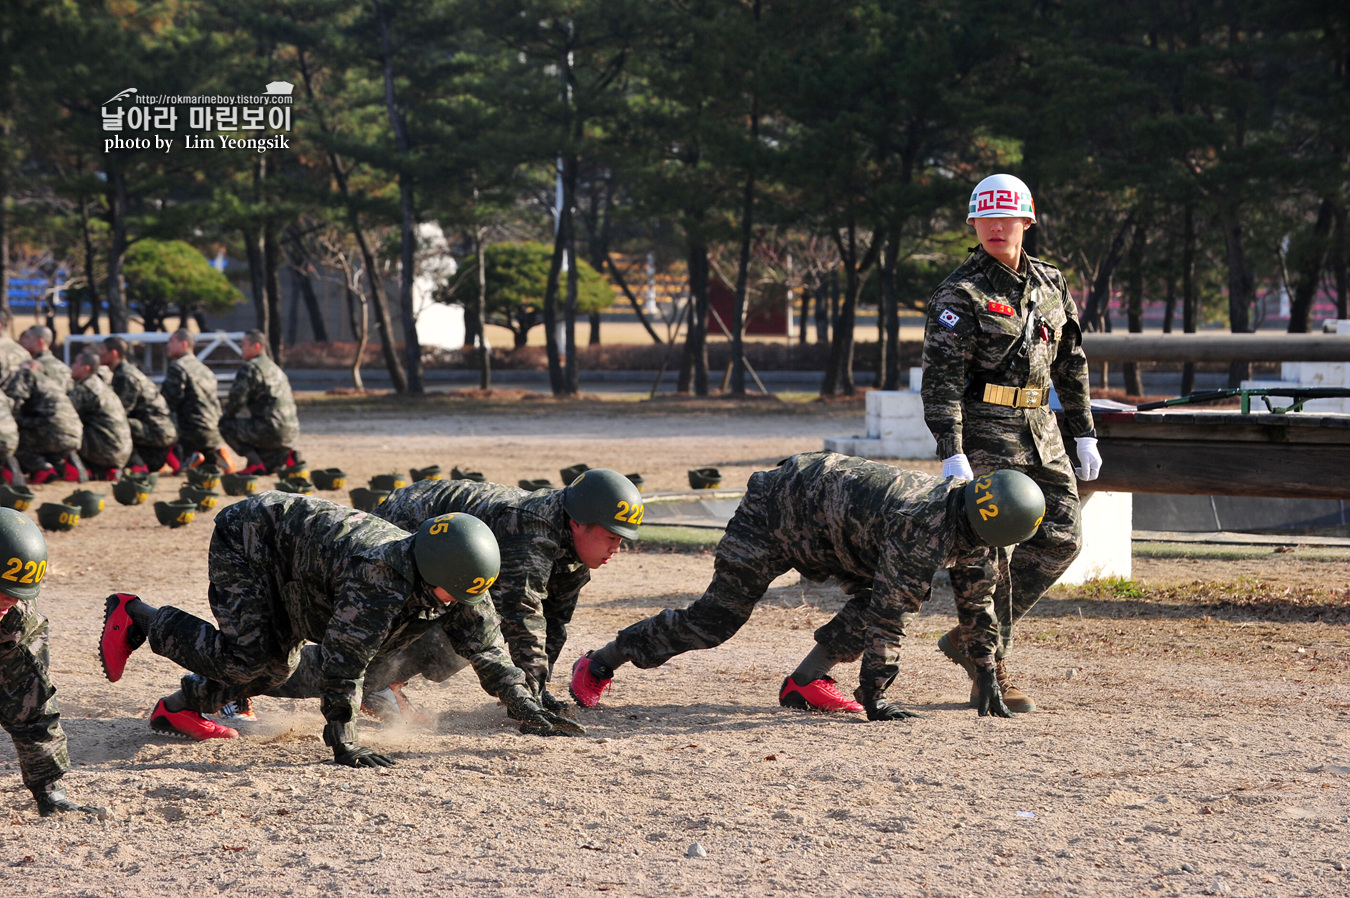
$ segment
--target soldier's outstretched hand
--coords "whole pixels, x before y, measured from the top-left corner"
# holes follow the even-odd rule
[[[37,786],[31,789],[38,806],[40,816],[47,817],[60,813],[74,811],[96,816],[107,813],[104,808],[77,804],[66,796],[64,790],[54,782]]]
[[[540,710],[535,713],[522,715],[519,730],[524,734],[547,736],[586,736],[586,730],[579,724],[562,716],[549,711]]]
[[[334,761],[341,765],[357,768],[370,767],[390,767],[396,764],[394,759],[365,747],[348,743],[339,743],[334,746]]]
[[[977,674],[978,698],[977,705],[979,716],[991,716],[1009,718],[1013,715],[1004,702],[1001,691],[996,678],[996,671],[992,666],[986,669],[979,668]]]
[[[884,697],[879,696],[874,698],[864,700],[863,703],[868,721],[882,721],[915,718],[920,718],[924,715],[914,712],[905,710],[887,701]]]

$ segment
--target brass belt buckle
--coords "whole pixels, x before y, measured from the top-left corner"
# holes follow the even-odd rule
[[[1019,397],[1018,406],[1026,408],[1038,408],[1044,405],[1044,391],[1040,388],[1021,388],[1019,391]]]

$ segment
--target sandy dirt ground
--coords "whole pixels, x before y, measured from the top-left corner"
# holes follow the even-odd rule
[[[575,739],[523,737],[467,671],[437,687],[416,679],[407,692],[439,719],[425,730],[363,723],[362,741],[399,758],[396,768],[378,771],[336,767],[321,742],[318,703],[263,698],[239,740],[195,744],[152,735],[146,720],[155,699],[175,688],[180,670],[142,648],[118,685],[103,680],[95,652],[105,594],[124,589],[204,615],[210,514],[177,531],[156,526],[151,508],[111,505],[101,516],[49,537],[51,567],[40,606],[52,621],[52,665],[75,766],[65,781],[74,798],[108,806],[107,818],[38,818],[6,738],[0,746],[0,892],[6,896],[229,895],[1107,895],[1344,895],[1350,892],[1350,645],[1346,561],[1309,559],[1301,550],[1245,561],[1139,560],[1134,580],[1163,587],[1160,598],[1138,598],[1131,587],[1056,589],[1021,626],[1012,671],[1042,710],[1013,720],[982,719],[966,706],[965,676],[935,650],[936,637],[954,623],[952,605],[938,596],[927,608],[890,696],[925,716],[883,725],[851,715],[809,715],[778,708],[777,689],[839,603],[838,590],[784,576],[734,640],[651,671],[622,668],[599,709],[579,714],[590,733]],[[861,427],[861,409],[811,409],[798,413],[652,404],[559,409],[538,402],[505,409],[447,404],[413,417],[394,407],[356,411],[306,407],[302,447],[312,467],[343,466],[356,486],[375,474],[435,463],[481,471],[496,481],[549,477],[577,461],[644,474],[649,491],[683,489],[688,467],[718,465],[733,489],[752,471]],[[638,618],[697,598],[711,575],[710,554],[622,553],[584,591],[560,668]],[[844,688],[856,686],[856,667],[836,671]],[[155,498],[176,494],[177,480],[164,478]],[[42,501],[64,496],[61,486],[43,486]]]

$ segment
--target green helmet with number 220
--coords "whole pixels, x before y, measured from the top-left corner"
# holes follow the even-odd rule
[[[569,516],[579,524],[594,524],[626,539],[636,539],[644,511],[642,496],[635,485],[625,476],[611,469],[591,469],[583,473],[566,488],[564,507]]]
[[[36,524],[24,514],[9,508],[0,508],[0,592],[17,599],[26,600],[36,598],[47,569],[47,546],[43,535]]]
[[[972,480],[965,488],[965,510],[967,518],[975,531],[986,544],[997,547],[1014,545],[1031,538],[1039,529],[1045,513],[1045,502],[1042,490],[1031,478],[1021,472],[1010,470],[999,470]]]

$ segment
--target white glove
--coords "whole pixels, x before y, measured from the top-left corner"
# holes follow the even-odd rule
[[[1076,451],[1081,465],[1076,470],[1078,478],[1083,481],[1092,481],[1098,478],[1102,463],[1102,459],[1097,448],[1097,439],[1093,437],[1075,437]]]
[[[961,452],[943,460],[942,475],[944,479],[953,476],[968,480],[974,480],[974,475],[966,455]]]

